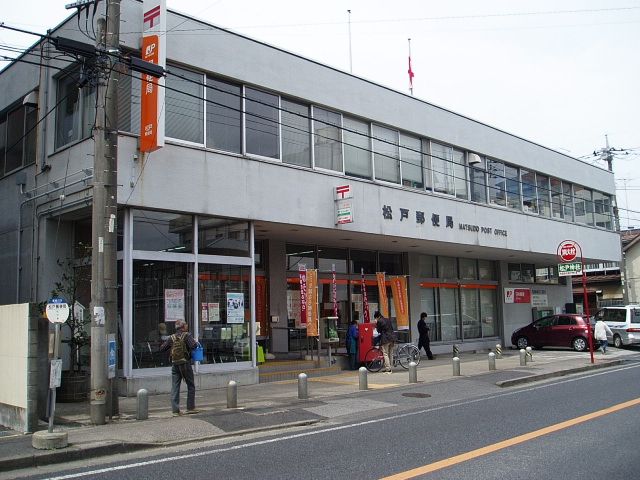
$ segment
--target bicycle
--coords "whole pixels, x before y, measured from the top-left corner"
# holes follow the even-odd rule
[[[392,367],[396,367],[399,363],[406,371],[408,369],[410,362],[414,362],[419,365],[420,359],[420,353],[418,348],[416,345],[409,343],[399,344],[394,347],[391,360]],[[380,371],[384,364],[384,359],[382,351],[379,346],[373,346],[366,354],[364,358],[364,365],[368,371],[375,373]]]

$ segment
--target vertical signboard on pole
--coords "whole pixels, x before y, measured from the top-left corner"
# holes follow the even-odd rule
[[[307,278],[306,265],[302,264],[299,267],[300,291],[300,325],[299,327],[296,325],[297,328],[304,328],[307,323]]]
[[[363,268],[361,268],[361,279],[362,291],[363,311],[363,315],[364,323],[370,323],[370,316],[368,299],[367,295],[365,277]]]
[[[164,77],[157,78],[145,73],[141,73],[141,113],[140,152],[151,152],[164,146],[165,124],[164,120],[165,116],[165,81]],[[143,33],[141,49],[142,60],[161,66],[166,68],[166,0],[143,0]]]
[[[395,311],[398,330],[405,330],[409,329],[408,302],[406,277],[402,276],[397,276],[393,277],[390,277],[391,281],[391,285],[394,301]]]
[[[317,274],[317,270],[311,269],[306,271],[307,275],[307,305],[306,309],[307,315],[307,337],[311,336],[316,337],[319,335],[318,318]]]
[[[387,292],[386,287],[385,272],[377,272],[376,275],[378,287],[379,297],[379,308],[381,313],[385,318],[389,318],[389,308]]]

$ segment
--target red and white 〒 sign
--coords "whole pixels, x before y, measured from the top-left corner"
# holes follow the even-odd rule
[[[164,77],[156,78],[143,72],[141,76],[141,113],[140,152],[151,152],[164,146],[165,124],[164,120],[165,84]],[[143,33],[141,49],[141,59],[166,68],[166,0],[143,0]]]
[[[353,196],[352,189],[351,190],[351,185],[347,184],[348,185],[343,185],[335,187],[335,195],[334,199],[337,200],[341,200],[354,197]]]
[[[531,290],[527,288],[504,288],[504,303],[531,303]]]
[[[562,262],[571,262],[575,260],[578,255],[579,246],[576,241],[569,240],[565,240],[558,245],[557,253]]]

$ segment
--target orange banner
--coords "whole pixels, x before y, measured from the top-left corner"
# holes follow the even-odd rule
[[[389,277],[390,278],[395,310],[397,325],[398,330],[405,330],[409,329],[408,299],[407,292],[407,284],[406,277],[402,276]]]
[[[318,320],[318,299],[317,276],[317,269],[306,270],[307,290],[307,307],[306,311],[307,315],[307,337],[311,336],[316,337],[319,335]]]
[[[159,90],[158,79],[148,74],[142,74],[141,89],[141,115],[140,152],[150,152],[160,148],[158,136],[158,108]],[[142,38],[142,59],[150,63],[159,64],[159,42],[160,40],[158,35],[149,35]]]
[[[381,313],[385,318],[389,318],[389,306],[386,287],[385,276],[385,272],[377,272],[376,274],[379,296],[379,309]]]

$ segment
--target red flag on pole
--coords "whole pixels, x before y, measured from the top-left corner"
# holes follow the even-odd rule
[[[408,59],[408,71],[410,86],[411,90],[413,87],[413,81],[414,73],[412,69],[411,56],[409,56]]]

